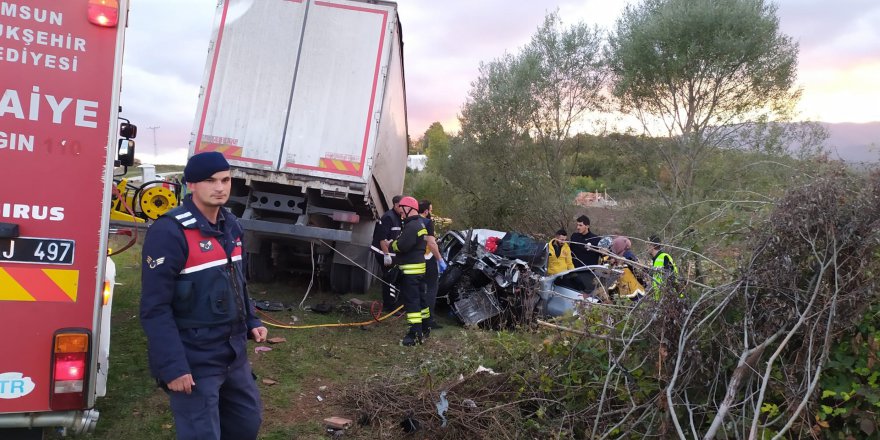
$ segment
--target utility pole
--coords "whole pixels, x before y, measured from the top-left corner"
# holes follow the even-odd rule
[[[153,136],[154,156],[154,162],[156,161],[156,157],[158,156],[157,150],[156,135],[156,131],[161,127],[157,126],[146,127],[153,131]]]

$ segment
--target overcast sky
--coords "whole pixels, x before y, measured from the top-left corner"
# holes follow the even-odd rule
[[[440,121],[448,131],[458,130],[457,115],[478,72],[479,62],[492,60],[507,52],[516,53],[534,33],[548,11],[559,10],[565,24],[581,21],[610,30],[626,2],[622,0],[398,0],[399,13],[403,28],[405,68],[410,137],[417,139],[433,121]],[[139,126],[138,155],[144,162],[184,163],[192,129],[217,0],[131,0],[123,74],[122,113]],[[800,43],[799,83],[805,88],[800,108],[804,118],[829,122],[863,122],[880,121],[880,0],[779,0],[778,4],[782,31]],[[158,158],[154,159],[154,133]],[[280,0],[232,0],[242,2]]]

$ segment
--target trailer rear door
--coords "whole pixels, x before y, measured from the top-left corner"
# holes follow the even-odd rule
[[[248,2],[224,1],[218,6],[217,20],[204,81],[205,87],[200,103],[193,152],[220,151],[236,166],[339,179],[363,183],[368,180],[384,93],[394,28],[397,18],[394,3],[339,0],[288,0],[282,1]]]
[[[320,177],[332,177],[366,182],[369,176],[369,163],[372,159],[379,119],[385,88],[392,27],[396,25],[396,14],[393,6],[334,0],[330,1],[316,1],[310,10],[305,29],[286,133],[280,169]]]

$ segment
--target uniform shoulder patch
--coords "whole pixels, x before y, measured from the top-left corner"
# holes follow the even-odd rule
[[[161,257],[154,260],[151,256],[147,256],[146,261],[147,264],[150,269],[154,269],[158,266],[164,263],[165,259],[165,257]]]

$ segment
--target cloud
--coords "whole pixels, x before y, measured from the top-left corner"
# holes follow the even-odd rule
[[[799,42],[801,50],[800,65],[805,68],[822,67],[838,64],[850,65],[866,58],[877,58],[880,45],[880,4],[873,0],[843,0],[832,2],[821,0],[789,0],[781,3],[779,7],[780,23],[782,31]]]
[[[151,0],[147,2],[131,2],[123,67],[123,85],[121,99],[123,115],[140,127],[137,141],[137,156],[145,161],[153,161],[158,153],[160,163],[184,163],[193,126],[214,16],[216,0]],[[148,127],[158,127],[155,132]]]
[[[447,130],[458,130],[457,117],[474,80],[478,78],[480,64],[520,50],[535,32],[547,13],[558,10],[565,25],[580,21],[609,29],[628,2],[621,0],[537,0],[521,1],[499,0],[398,0],[398,10],[402,21],[410,135],[414,139],[419,138],[433,121],[440,121]],[[157,142],[160,151],[184,148],[189,142],[212,29],[217,0],[151,0],[132,2],[125,55],[123,95],[124,114],[142,127],[138,151],[147,153],[152,151],[152,133],[145,127],[158,125]],[[802,108],[813,117],[831,121],[856,120],[880,120],[880,108],[877,104],[876,65],[880,43],[880,3],[875,0],[780,0],[778,12],[781,30],[800,43],[800,81],[805,89]],[[271,0],[232,0],[234,5]]]
[[[159,153],[188,146],[198,99],[199,85],[185,82],[176,75],[153,73],[137,67],[127,66],[124,69],[124,85],[121,97],[122,115],[139,126],[138,147],[138,157],[155,155],[157,149]],[[158,127],[154,133],[149,127]],[[155,150],[153,146],[154,140],[156,145]]]
[[[196,85],[201,82],[214,16],[216,1],[200,0],[151,0],[147,2],[132,2],[129,15],[130,19],[126,37],[126,66],[141,68],[155,74],[176,77]]]
[[[609,7],[598,1],[571,1],[558,4],[548,1],[532,1],[514,2],[503,0],[483,0],[479,1],[453,0],[442,2],[430,0],[408,0],[399,2],[399,14],[403,26],[410,135],[414,138],[420,137],[433,121],[442,121],[446,130],[458,130],[457,115],[466,98],[472,82],[478,77],[480,64],[490,62],[501,57],[506,53],[516,53],[525,46],[549,13],[558,10],[565,24],[573,24],[580,20],[579,15],[585,14],[601,18],[604,23],[617,6]]]

